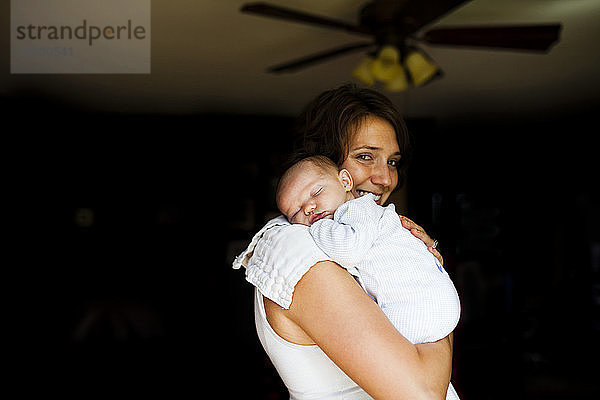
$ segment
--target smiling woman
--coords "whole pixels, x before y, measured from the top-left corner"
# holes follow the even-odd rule
[[[287,196],[290,201],[278,200],[278,207],[297,224],[292,224],[283,216],[273,219],[255,235],[247,249],[234,260],[234,268],[246,267],[246,279],[255,286],[255,324],[260,341],[289,391],[291,399],[335,398],[356,399],[438,398],[457,399],[456,392],[450,387],[452,349],[451,334],[434,342],[414,344],[397,330],[380,307],[346,270],[342,268],[316,245],[307,227],[331,208],[324,204],[319,210],[312,204],[325,182],[317,170],[308,180],[300,177],[288,184],[298,196]],[[391,102],[376,91],[348,85],[323,93],[312,102],[298,120],[298,139],[294,160],[324,156],[334,161],[332,178],[326,183],[338,188],[339,195],[329,198],[327,203],[343,202],[346,196],[372,198],[381,204],[387,201],[392,191],[402,182],[410,150],[408,133],[401,117]],[[417,238],[430,247],[434,241],[421,230]],[[404,220],[403,226],[414,231],[418,226]],[[398,216],[394,212],[392,220],[398,226]],[[280,187],[285,192],[285,174]],[[347,183],[343,171],[349,171]],[[437,257],[441,259],[438,252],[429,250]],[[323,216],[321,223],[330,220]],[[307,217],[300,221],[298,215]]]
[[[352,193],[357,197],[362,196],[368,193],[373,193],[378,204],[384,203],[398,184],[398,167],[402,159],[402,154],[399,149],[395,131],[390,123],[380,117],[367,116],[350,140],[348,155],[340,166],[350,171],[356,183]]]
[[[406,177],[406,171],[411,159],[412,149],[408,132],[404,120],[392,102],[385,96],[374,90],[362,88],[348,84],[322,93],[309,103],[297,120],[295,130],[294,151],[288,167],[300,160],[310,156],[321,155],[331,159],[338,165],[338,169],[347,169],[353,178],[353,195],[359,197],[372,192],[378,204],[383,206],[394,190],[402,186]],[[401,217],[402,225],[427,245],[431,253],[443,264],[443,257],[435,247],[435,242],[421,227],[406,217]]]
[[[378,201],[383,204],[395,188],[403,184],[407,167],[411,156],[411,146],[408,132],[403,120],[392,103],[384,96],[372,90],[358,88],[353,85],[345,85],[337,89],[324,92],[309,104],[297,121],[296,130],[295,150],[292,163],[309,156],[323,155],[337,163],[338,167],[348,169],[355,180],[356,196],[369,192],[381,197]]]

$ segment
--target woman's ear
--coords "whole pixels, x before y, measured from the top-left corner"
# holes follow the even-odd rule
[[[353,187],[353,181],[351,176],[348,170],[344,169],[343,169],[339,171],[338,176],[339,179],[342,184],[342,185],[346,191],[347,192],[351,191]]]

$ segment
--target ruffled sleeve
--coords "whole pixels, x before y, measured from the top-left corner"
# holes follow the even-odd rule
[[[246,280],[258,288],[261,294],[286,309],[290,307],[295,286],[305,273],[318,262],[331,259],[318,248],[311,236],[308,227],[304,225],[292,225],[284,217],[280,216],[268,222],[253,238],[249,246],[233,261],[233,268],[246,267]]]

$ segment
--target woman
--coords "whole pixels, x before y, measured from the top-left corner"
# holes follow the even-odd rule
[[[345,85],[333,90],[324,92],[311,102],[297,120],[295,150],[289,166],[303,158],[314,155],[324,155],[338,163],[339,167],[348,169],[355,180],[355,197],[368,192],[370,188],[384,189],[386,195],[381,199],[380,204],[384,203],[395,188],[402,186],[410,159],[411,151],[409,135],[403,120],[394,106],[386,97],[375,91],[367,89],[360,89],[352,85]],[[355,148],[353,156],[349,153],[349,145],[350,135],[368,115],[391,124],[396,134],[396,144],[401,147],[399,161],[390,159],[396,166],[397,181],[393,186],[390,180],[392,176],[378,173],[377,168],[379,164],[369,162],[370,157],[367,153],[363,154],[359,148]],[[419,225],[401,215],[402,224],[426,244],[439,261],[443,264],[443,257],[435,247],[435,242]],[[360,167],[375,167],[374,174]],[[375,126],[371,131],[378,132]],[[360,170],[360,175],[355,176]]]
[[[327,398],[364,399],[370,396],[380,399],[444,399],[450,382],[452,350],[451,336],[434,343],[413,345],[395,329],[377,305],[363,290],[349,273],[313,248],[301,229],[292,230],[281,221],[273,220],[256,236],[248,250],[235,260],[240,266],[242,258],[247,266],[247,279],[257,287],[255,301],[255,316],[257,331],[262,344],[289,390],[291,399]],[[296,146],[297,158],[313,155],[325,155],[350,172],[355,181],[354,196],[374,193],[380,204],[385,203],[402,178],[410,151],[407,130],[390,100],[374,91],[347,85],[321,94],[311,103],[299,119],[299,140]],[[403,224],[428,245],[432,253],[442,261],[429,236],[416,224],[405,218]]]

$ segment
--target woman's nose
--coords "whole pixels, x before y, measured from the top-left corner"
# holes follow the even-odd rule
[[[377,166],[374,170],[371,179],[373,183],[378,185],[385,186],[389,186],[392,184],[392,180],[391,173],[387,164],[383,164]]]

